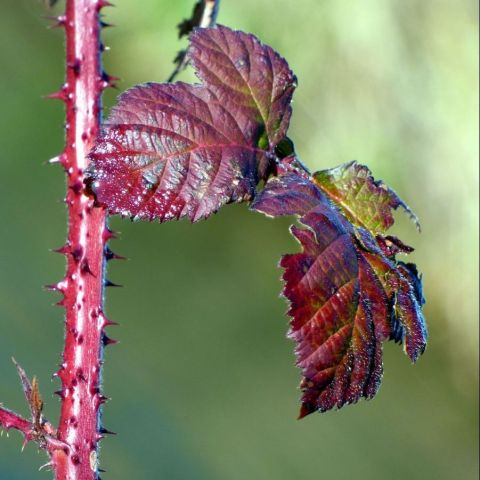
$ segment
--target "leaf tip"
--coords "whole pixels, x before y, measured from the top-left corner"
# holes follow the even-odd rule
[[[316,410],[309,405],[305,403],[302,403],[300,409],[297,419],[297,420],[301,420],[315,411]]]

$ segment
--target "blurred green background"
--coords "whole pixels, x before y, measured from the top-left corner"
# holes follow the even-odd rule
[[[397,344],[385,345],[385,380],[375,400],[297,421],[299,372],[293,365],[293,346],[285,337],[287,322],[276,263],[281,254],[298,248],[287,232],[291,219],[270,220],[248,212],[246,206],[229,206],[204,223],[135,224],[115,218],[110,223],[123,234],[112,247],[131,261],[112,264],[108,276],[126,287],[107,291],[107,313],[122,325],[111,332],[122,343],[106,351],[105,392],[114,399],[104,409],[104,426],[119,433],[103,442],[101,453],[105,479],[227,480],[396,479],[475,479],[478,471],[478,19],[477,2],[472,0],[275,0],[222,1],[220,23],[254,33],[285,56],[298,77],[291,134],[302,160],[315,170],[355,159],[365,163],[403,197],[419,215],[424,230],[421,235],[399,214],[395,232],[418,249],[412,257],[424,275],[430,342],[427,351],[414,368]],[[39,0],[0,0],[0,156],[0,401],[26,414],[22,393],[10,358],[13,354],[28,372],[39,376],[49,418],[57,419],[59,404],[51,394],[59,385],[50,377],[60,360],[63,338],[62,311],[52,305],[57,295],[43,291],[41,286],[61,279],[65,259],[48,250],[61,245],[65,237],[64,178],[60,167],[45,164],[63,147],[63,106],[40,98],[62,85],[64,44],[61,30],[47,30],[46,11]],[[105,56],[106,71],[121,78],[119,90],[144,81],[162,81],[171,73],[173,56],[184,43],[177,41],[175,25],[191,13],[192,0],[116,0],[116,8],[106,9],[106,20],[118,26],[104,31],[104,39],[111,49]],[[50,472],[35,472],[45,459],[32,444],[21,454],[19,433],[0,438],[0,480],[51,478]],[[110,91],[105,96],[107,111],[118,92]],[[189,71],[181,79],[193,79]]]

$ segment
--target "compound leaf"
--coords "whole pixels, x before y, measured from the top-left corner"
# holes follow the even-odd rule
[[[106,205],[111,213],[162,221],[187,217],[193,221],[208,217],[226,203],[254,199],[251,208],[271,216],[298,215],[300,226],[292,226],[291,231],[302,247],[302,252],[283,256],[280,263],[284,270],[284,295],[290,303],[289,314],[291,318],[289,336],[296,341],[296,358],[303,375],[301,418],[315,410],[324,411],[376,395],[382,376],[382,344],[388,339],[403,343],[407,354],[414,363],[426,348],[427,332],[421,306],[424,302],[420,278],[415,265],[396,260],[397,253],[410,253],[413,249],[394,236],[384,235],[394,221],[392,210],[402,207],[418,225],[416,217],[396,193],[381,182],[374,180],[368,168],[354,162],[310,175],[295,155],[293,145],[287,134],[296,79],[285,60],[252,35],[219,26],[215,28],[197,29],[191,35],[188,57],[202,83],[193,85],[183,83],[139,85],[121,95],[90,154],[91,161],[85,181],[99,204]],[[268,180],[260,194],[255,191],[261,180]],[[268,179],[272,173],[280,176]]]
[[[283,294],[289,301],[290,307],[288,312],[291,317],[289,335],[296,343],[296,358],[303,375],[301,386],[303,392],[300,418],[316,410],[324,411],[358,401],[361,397],[372,398],[378,390],[382,376],[382,343],[389,339],[404,342],[406,352],[414,362],[425,349],[427,334],[421,306],[424,302],[419,277],[414,265],[396,261],[394,255],[399,251],[406,252],[409,248],[400,242],[373,236],[375,232],[353,225],[341,206],[337,206],[317,185],[317,173],[311,177],[291,172],[269,180],[265,188],[256,198],[251,208],[271,216],[298,215],[300,223],[304,228],[292,226],[291,231],[302,247],[302,252],[283,256],[279,265],[284,269],[283,279],[285,283]],[[383,217],[375,225],[387,222]]]
[[[138,219],[161,220],[177,219],[186,216],[193,221],[208,217],[225,203],[242,201],[253,198],[259,181],[267,178],[274,167],[276,145],[285,137],[291,112],[290,105],[295,79],[286,62],[269,47],[263,45],[252,35],[233,31],[225,27],[198,29],[192,34],[189,58],[200,78],[205,82],[201,85],[149,83],[137,86],[121,95],[90,155],[92,161],[87,174],[87,183],[99,203],[106,205],[111,213],[118,213]],[[219,77],[224,82],[222,87],[218,87]],[[246,71],[246,80],[241,80]]]

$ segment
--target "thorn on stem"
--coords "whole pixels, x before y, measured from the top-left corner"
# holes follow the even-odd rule
[[[116,432],[111,431],[107,429],[102,426],[99,430],[99,433],[103,435],[116,435]]]
[[[117,239],[118,237],[118,233],[111,230],[107,227],[104,231],[103,236],[104,241],[106,242],[110,240]]]
[[[104,346],[113,345],[118,343],[118,341],[113,339],[109,337],[104,333],[102,333],[102,343]]]
[[[118,322],[112,321],[108,319],[104,316],[103,317],[103,324],[102,328],[104,328],[110,326],[118,326],[119,324]]]
[[[97,9],[99,10],[106,7],[112,7],[116,6],[112,3],[106,0],[99,0],[97,4]]]
[[[71,250],[69,245],[65,245],[59,248],[51,250],[53,251],[53,252],[65,255],[69,254]]]
[[[102,405],[106,403],[110,398],[104,395],[99,394],[96,398],[97,398],[97,409]]]
[[[104,71],[101,76],[100,85],[102,89],[105,89],[110,87],[113,88],[117,88],[117,85],[114,83],[119,80],[120,80],[120,77],[113,76],[108,74]]]
[[[119,255],[118,255],[111,250],[107,245],[105,248],[105,258],[107,261],[114,260],[126,260],[127,258],[123,256]]]
[[[47,462],[47,463],[39,467],[39,471],[40,471],[44,469],[53,469],[53,462]]]
[[[59,163],[65,166],[66,159],[66,155],[63,153],[50,159],[48,161],[49,164],[54,164]]]
[[[43,17],[50,21],[52,21],[52,24],[48,27],[49,29],[60,28],[64,28],[66,25],[66,16],[64,15],[61,15],[57,16],[47,16]]]
[[[61,399],[65,398],[64,397],[63,391],[61,390],[57,390],[53,392],[54,394],[55,395],[56,395]]]
[[[81,66],[81,62],[79,59],[75,59],[75,61],[67,63],[67,67],[72,69],[75,75],[76,76],[78,77],[80,73]]]
[[[48,284],[44,286],[45,289],[51,291],[63,291],[59,287],[57,283],[53,284]]]
[[[81,269],[83,273],[88,274],[94,277],[95,277],[95,275],[92,271],[89,265],[88,259],[84,259],[82,262]]]
[[[43,98],[55,100],[59,100],[65,102],[66,102],[68,98],[67,95],[66,91],[63,89],[62,89],[58,91],[47,95]]]

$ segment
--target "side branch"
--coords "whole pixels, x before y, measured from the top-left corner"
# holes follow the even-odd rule
[[[24,434],[25,439],[25,443],[33,439],[33,425],[32,423],[16,413],[0,405],[0,426],[7,431],[13,428],[19,431]]]
[[[194,6],[191,18],[183,20],[182,22],[177,25],[179,32],[179,38],[187,35],[196,27],[207,28],[215,25],[219,7],[220,0],[198,0]],[[188,64],[186,56],[188,51],[186,49],[179,51],[174,61],[175,68],[167,81],[172,82],[181,71],[185,69]]]
[[[40,394],[37,380],[35,376],[31,383],[22,367],[12,358],[16,366],[21,382],[24,393],[31,412],[31,421],[27,420],[16,413],[0,405],[0,428],[7,430],[13,428],[23,433],[24,437],[23,447],[30,441],[35,441],[39,448],[46,450],[50,457],[51,461],[43,467],[54,465],[53,459],[60,456],[65,457],[69,450],[69,446],[57,438],[57,431],[46,419],[42,414],[43,404]]]

